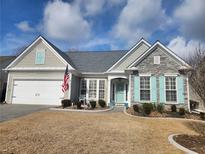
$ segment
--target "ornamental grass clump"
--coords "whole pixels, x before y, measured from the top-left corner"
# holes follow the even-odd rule
[[[162,104],[157,104],[157,107],[156,108],[159,113],[163,113],[164,111],[164,105]]]

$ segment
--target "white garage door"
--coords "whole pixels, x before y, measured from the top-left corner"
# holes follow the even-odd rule
[[[63,97],[63,93],[61,89],[62,81],[44,80],[18,80],[14,81],[14,87],[13,91],[12,102],[14,104],[27,104],[46,105],[60,105],[61,101],[61,100]]]

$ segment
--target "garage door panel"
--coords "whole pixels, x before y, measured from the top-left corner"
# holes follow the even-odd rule
[[[13,99],[12,102],[14,104],[29,104],[56,105],[60,105],[60,102],[63,97],[63,92],[61,91],[61,87],[62,81],[44,80],[21,80],[18,80],[14,81]]]

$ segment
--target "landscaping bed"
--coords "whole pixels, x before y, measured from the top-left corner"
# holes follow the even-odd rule
[[[200,154],[204,154],[205,152],[205,138],[204,136],[192,135],[183,135],[185,134],[181,135],[174,136],[174,140],[179,144],[187,148]]]
[[[63,105],[56,107],[58,109],[62,109],[77,110],[96,110],[94,111],[102,110],[106,110],[110,108],[109,106],[106,106],[106,102],[103,100],[94,101],[92,100],[87,103],[82,102],[82,101],[72,103],[70,102],[72,101],[68,100],[64,99],[66,100],[62,100],[61,104]]]
[[[203,123],[195,123],[191,122],[193,123],[186,123],[186,126],[191,129],[195,131],[198,135],[193,135],[183,134],[175,136],[174,137],[173,139],[179,144],[187,148],[200,154],[204,154],[205,152],[205,124]]]
[[[173,118],[182,118],[187,119],[202,120],[198,114],[193,113],[189,113],[187,112],[183,109],[180,110],[182,111],[180,111],[176,109],[175,111],[171,111],[171,108],[169,112],[169,110],[164,110],[163,107],[158,107],[161,109],[157,109],[157,107],[150,107],[149,112],[151,113],[148,113],[148,114],[144,112],[144,108],[139,106],[140,105],[136,105],[134,106],[134,109],[133,107],[133,106],[129,108],[125,111],[128,111],[126,112],[132,115],[138,116],[149,117],[156,117]],[[136,107],[137,106],[137,108],[137,109],[135,109]]]
[[[80,109],[76,106],[78,105],[72,105],[74,106],[70,106],[63,108],[61,107],[63,106],[56,107],[62,109],[67,109],[80,110],[105,110],[111,108],[109,106],[103,107],[103,108],[97,105],[95,108],[90,108],[87,106],[82,105]]]

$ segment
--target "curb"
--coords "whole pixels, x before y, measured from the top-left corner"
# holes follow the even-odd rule
[[[183,121],[187,121],[196,122],[205,123],[205,121],[199,120],[190,119],[178,118],[163,117],[144,117],[132,115],[126,112],[126,108],[125,107],[123,113],[128,116],[137,118],[146,119],[154,119],[158,120],[156,119],[163,120],[177,120],[181,121],[179,120]]]
[[[71,112],[78,112],[91,113],[95,113],[106,112],[110,111],[114,109],[113,105],[112,107],[109,108],[104,110],[86,110],[72,109],[67,109],[53,108],[49,108],[49,110],[56,111]]]
[[[180,135],[178,134],[173,134],[168,136],[168,140],[170,143],[171,144],[175,146],[177,148],[189,154],[198,154],[198,153],[188,149],[185,147],[177,143],[173,138],[175,136]]]

